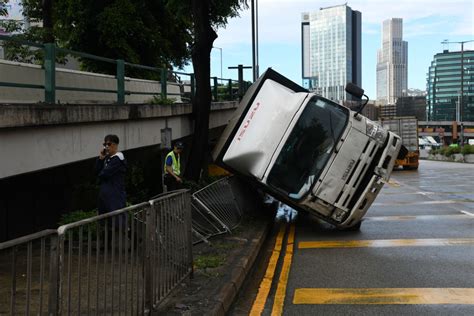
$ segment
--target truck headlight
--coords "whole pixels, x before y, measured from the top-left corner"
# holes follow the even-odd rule
[[[385,129],[379,125],[367,119],[366,124],[366,134],[371,137],[375,139],[378,143],[382,144],[384,143],[387,136],[387,133]]]

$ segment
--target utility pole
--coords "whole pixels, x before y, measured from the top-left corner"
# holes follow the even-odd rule
[[[258,0],[251,0],[251,16],[252,24],[251,22],[252,28],[252,64],[253,82],[255,82],[258,77],[259,70],[257,69],[259,68],[258,61]]]
[[[213,48],[219,49],[220,51],[220,79],[224,78],[223,77],[222,66],[222,48],[213,46]]]
[[[441,44],[448,44],[452,43],[461,44],[461,87],[460,98],[459,114],[458,114],[460,122],[460,146],[463,147],[464,145],[464,134],[463,121],[464,99],[464,67],[464,44],[470,42],[474,42],[474,40],[463,41],[453,42],[449,42],[448,40],[444,40]]]

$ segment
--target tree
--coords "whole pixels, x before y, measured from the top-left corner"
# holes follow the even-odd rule
[[[159,67],[183,66],[188,59],[189,53],[187,45],[189,41],[189,35],[183,21],[177,18],[174,13],[169,11],[166,5],[167,0],[111,0],[107,1],[85,0],[23,0],[23,11],[31,22],[42,22],[45,28],[32,26],[23,36],[31,40],[35,37],[27,34],[42,33],[36,41],[55,42],[58,46],[114,59],[123,59],[131,63]],[[109,64],[88,59],[81,59],[83,69],[96,72],[115,73],[115,65]],[[127,68],[127,75],[141,75],[148,77],[156,78],[157,74]],[[41,28],[41,32],[36,31]]]
[[[185,24],[189,26],[189,32],[192,36],[192,40],[190,43],[191,55],[196,81],[196,92],[193,99],[194,133],[190,153],[190,158],[186,170],[186,178],[193,180],[198,180],[204,167],[207,166],[208,152],[209,117],[211,101],[212,99],[210,81],[210,55],[214,42],[217,37],[216,29],[225,26],[229,18],[238,16],[239,10],[248,8],[247,0],[170,0],[170,6],[182,20],[189,21]]]
[[[0,16],[7,16],[8,14],[7,8],[6,7],[6,3],[8,3],[8,0],[0,0]]]

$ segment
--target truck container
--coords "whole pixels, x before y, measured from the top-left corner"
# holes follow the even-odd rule
[[[418,121],[416,117],[410,117],[400,117],[382,118],[381,121],[383,127],[388,130],[400,136],[402,140],[402,145],[406,147],[408,151],[407,155],[402,159],[397,159],[395,162],[394,167],[402,167],[406,170],[414,170],[418,169],[419,165],[419,159],[420,153],[419,148],[418,125]]]
[[[310,92],[269,68],[247,91],[213,151],[213,157],[216,163],[231,172],[240,175],[257,184],[266,192],[297,210],[309,212],[341,229],[360,229],[361,220],[385,183],[389,178],[401,146],[400,137],[394,133],[386,131],[382,126],[343,106]]]

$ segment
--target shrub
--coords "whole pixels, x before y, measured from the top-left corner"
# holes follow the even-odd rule
[[[64,225],[82,220],[88,218],[92,217],[97,215],[97,210],[87,211],[79,210],[71,212],[62,215],[58,224],[61,226]]]
[[[459,147],[447,147],[446,151],[445,152],[445,156],[449,157],[455,154],[461,153],[461,148]]]
[[[97,215],[97,210],[87,211],[80,210],[67,213],[62,215],[58,224],[61,226],[79,221],[85,219],[92,217]],[[82,238],[85,242],[88,238],[88,227],[91,231],[91,236],[92,240],[96,239],[97,222],[96,224],[95,222],[88,225],[83,226],[84,228],[82,234]],[[79,228],[73,228],[72,231],[73,240],[79,240]],[[70,234],[66,234],[66,240],[70,240],[69,239]]]
[[[176,99],[162,98],[163,97],[159,95],[155,95],[150,101],[148,101],[149,104],[162,105],[171,105],[175,103],[176,101]]]
[[[469,144],[465,145],[462,149],[462,153],[463,155],[474,154],[474,145],[467,145]]]

